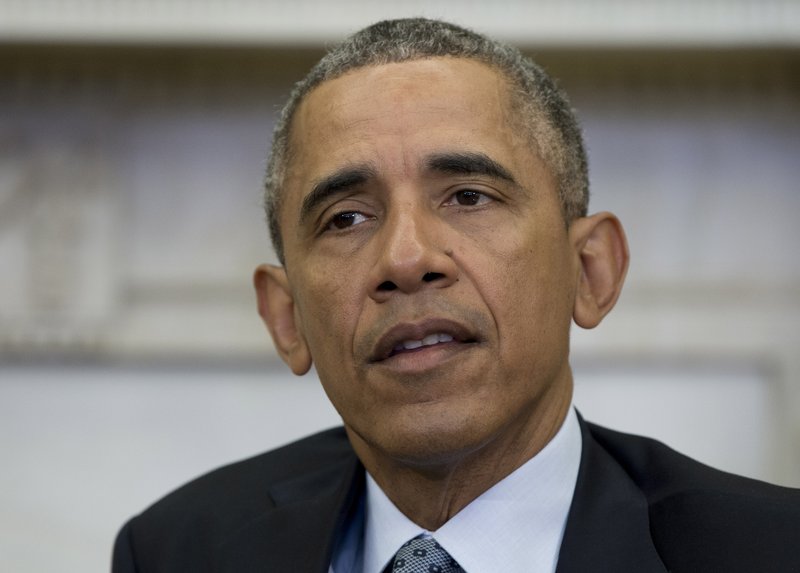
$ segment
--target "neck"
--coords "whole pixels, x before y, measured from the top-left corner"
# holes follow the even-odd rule
[[[552,440],[565,420],[571,401],[571,390],[548,406],[543,412],[533,412],[524,420],[520,420],[476,449],[449,455],[439,460],[419,460],[397,459],[369,445],[357,434],[348,428],[351,443],[365,467],[388,497],[402,513],[418,525],[429,531],[435,531],[475,499],[536,455]]]

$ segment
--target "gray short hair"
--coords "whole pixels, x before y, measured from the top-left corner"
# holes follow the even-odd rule
[[[291,159],[290,136],[293,117],[301,102],[316,86],[356,69],[371,66],[437,57],[452,57],[473,59],[491,66],[506,76],[510,83],[512,109],[526,124],[532,144],[555,176],[563,215],[566,223],[586,215],[588,206],[588,165],[580,128],[566,95],[540,66],[524,56],[518,49],[449,23],[421,18],[382,21],[361,30],[327,53],[293,89],[276,125],[266,173],[264,202],[273,246],[280,262],[285,262],[279,218],[282,201],[282,189],[288,163]]]

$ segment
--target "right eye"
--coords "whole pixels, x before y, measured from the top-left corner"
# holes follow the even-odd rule
[[[368,220],[367,216],[357,211],[345,211],[334,215],[330,218],[325,228],[327,230],[340,229],[344,229],[352,227],[362,223]]]

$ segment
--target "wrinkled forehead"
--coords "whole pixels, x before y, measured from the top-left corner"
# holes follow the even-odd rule
[[[286,187],[292,187],[291,181],[308,175],[308,170],[358,159],[362,160],[377,149],[371,146],[386,146],[395,141],[432,145],[436,142],[451,141],[456,145],[495,145],[504,137],[514,139],[513,145],[521,145],[521,118],[517,117],[518,107],[511,102],[513,91],[505,75],[485,63],[471,59],[438,57],[364,67],[353,70],[315,86],[297,107],[289,133]]]
[[[510,100],[513,91],[506,75],[484,62],[468,58],[434,57],[359,67],[324,81],[313,87],[297,105],[289,133],[290,145],[302,136],[316,136],[311,119],[338,120],[344,121],[338,127],[346,126],[349,118],[361,114],[365,106],[380,98],[397,113],[415,111],[418,100],[430,94],[432,86],[440,86],[440,110],[464,104],[464,100],[482,100],[484,111],[507,114],[515,107]]]

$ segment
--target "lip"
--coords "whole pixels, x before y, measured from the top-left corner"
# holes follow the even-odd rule
[[[404,356],[407,352],[394,353],[395,347],[407,340],[421,340],[430,334],[449,334],[454,339],[444,345],[473,343],[480,342],[477,334],[467,326],[451,319],[441,318],[430,318],[423,321],[414,323],[403,323],[395,325],[380,336],[370,355],[369,363],[379,363],[397,356]],[[429,349],[435,349],[443,345],[439,344],[423,347],[412,352]]]

